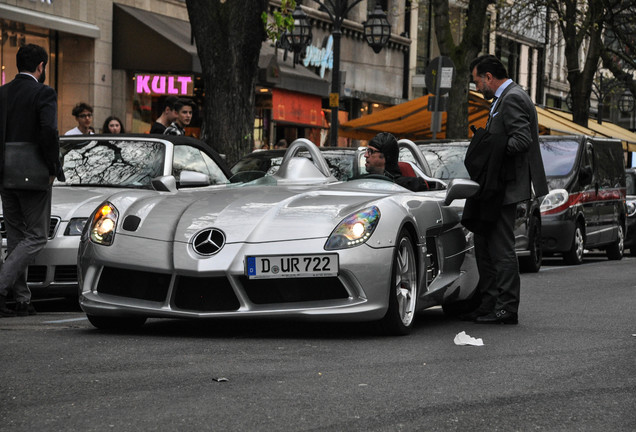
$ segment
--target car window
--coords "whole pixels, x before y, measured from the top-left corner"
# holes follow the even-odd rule
[[[228,180],[221,170],[211,158],[199,149],[191,146],[183,145],[176,145],[174,148],[173,165],[172,170],[174,177],[179,181],[181,172],[185,170],[201,173],[209,176],[211,184],[228,183]]]
[[[579,142],[572,140],[545,140],[540,142],[540,147],[546,176],[567,176],[572,170],[576,159],[579,146]]]
[[[431,177],[443,180],[448,180],[458,178],[470,179],[470,177],[464,164],[465,156],[468,146],[447,145],[420,145],[419,147],[423,155],[431,170]]]
[[[91,185],[116,187],[151,188],[151,179],[162,175],[165,157],[165,145],[161,143],[148,141],[91,140],[83,141],[69,140],[60,142],[60,152],[66,181],[62,183],[56,181],[56,184],[75,185]]]

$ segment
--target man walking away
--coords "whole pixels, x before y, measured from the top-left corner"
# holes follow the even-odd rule
[[[0,116],[6,116],[5,130],[1,131],[6,139],[0,143],[1,151],[0,171],[4,165],[5,142],[33,142],[38,144],[48,167],[49,180],[49,188],[43,191],[6,189],[2,181],[2,173],[0,172],[0,193],[7,239],[7,258],[0,270],[0,316],[24,316],[35,313],[35,309],[30,305],[31,294],[26,281],[26,269],[47,242],[51,209],[51,185],[56,177],[63,182],[64,178],[60,162],[57,123],[57,93],[50,87],[42,84],[45,80],[48,55],[42,47],[30,43],[19,49],[16,56],[18,72],[14,80],[4,86],[2,92],[6,91],[6,112],[0,112]],[[17,309],[13,311],[6,307],[6,300],[9,290],[13,290]]]

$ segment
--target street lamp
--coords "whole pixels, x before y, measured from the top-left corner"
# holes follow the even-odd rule
[[[363,0],[353,0],[350,4],[349,0],[315,0],[324,10],[328,15],[332,23],[333,51],[333,62],[331,92],[329,98],[329,106],[331,110],[331,122],[330,145],[336,147],[338,144],[338,122],[340,79],[340,44],[342,23],[348,12]],[[386,15],[376,3],[376,9],[368,15],[367,21],[363,23],[365,40],[373,49],[378,54],[388,41],[391,31],[391,27]],[[292,50],[300,52],[305,46],[296,45],[297,39],[293,37],[287,41]],[[299,4],[296,9],[301,9]]]
[[[299,54],[307,46],[311,43],[312,36],[311,29],[311,25],[305,12],[301,8],[298,4],[292,14],[292,17],[294,21],[294,25],[292,30],[288,30],[283,33],[282,37],[285,45],[291,49],[295,54]]]

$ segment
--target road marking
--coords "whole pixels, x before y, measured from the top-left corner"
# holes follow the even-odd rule
[[[86,316],[82,318],[78,318],[61,320],[51,321],[42,322],[46,324],[51,323],[63,323],[70,322],[87,320]]]

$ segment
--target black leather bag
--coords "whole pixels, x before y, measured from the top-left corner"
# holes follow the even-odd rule
[[[30,190],[46,190],[50,187],[49,171],[41,151],[38,144],[29,142],[6,142],[5,146],[3,176],[3,187],[7,189]]]

